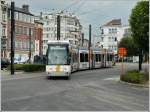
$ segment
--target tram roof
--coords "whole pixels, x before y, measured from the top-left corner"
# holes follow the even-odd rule
[[[48,41],[48,44],[69,44],[69,41],[65,40],[52,40]]]

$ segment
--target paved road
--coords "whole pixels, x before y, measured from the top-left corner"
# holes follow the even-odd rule
[[[13,79],[11,80],[2,80],[2,86],[1,90],[2,96],[2,110],[9,111],[11,110],[16,111],[59,111],[59,110],[66,111],[95,111],[138,111],[136,110],[144,111],[148,111],[149,96],[149,92],[148,88],[144,88],[126,85],[118,82],[119,78],[120,68],[119,69],[120,64],[113,68],[105,69],[100,69],[84,71],[73,73],[70,80],[57,79],[49,80],[46,79],[45,76],[41,77],[39,72],[37,77]],[[138,64],[126,64],[125,66],[126,70],[138,68]]]

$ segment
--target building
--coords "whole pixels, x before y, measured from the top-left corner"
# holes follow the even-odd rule
[[[50,40],[57,40],[57,16],[60,15],[61,21],[60,19],[61,23],[61,28],[60,26],[61,31],[60,40],[69,40],[70,43],[76,45],[80,45],[81,41],[82,33],[81,34],[82,27],[79,20],[76,16],[73,15],[68,13],[61,12],[59,13],[54,13],[46,14],[42,14],[42,20],[44,24],[43,27],[43,54],[46,54],[47,46],[47,42]]]
[[[15,57],[14,55],[15,61],[26,61],[30,59],[30,61],[33,61],[34,56],[37,55],[42,55],[42,47],[43,29],[43,24],[41,21],[37,20],[35,20],[35,16],[29,11],[29,6],[27,5],[22,5],[22,7],[21,8],[17,7],[15,7]],[[2,34],[1,41],[2,39],[1,46],[1,55],[3,58],[7,58],[10,59],[11,53],[11,14],[10,5],[8,4],[7,3],[1,12],[2,14],[2,20],[1,24],[2,30]]]
[[[131,30],[129,25],[124,25],[121,27],[120,34],[119,32],[120,36],[119,37],[121,38],[118,38],[119,43],[120,41],[123,37],[130,37],[131,35]]]
[[[83,47],[88,48],[89,46],[89,40],[88,39],[84,39],[83,42]]]
[[[42,42],[43,38],[43,23],[39,20],[35,20],[35,27],[34,31],[35,35],[35,50],[34,57],[36,55],[41,56],[39,55],[43,55],[43,50],[42,45],[43,47],[43,40]]]
[[[22,5],[22,8],[15,7],[15,60],[19,61],[23,61],[23,60],[25,61],[29,59],[30,57],[30,53],[31,55],[31,60],[33,59],[34,51],[34,45],[35,41],[34,43],[35,38],[34,29],[35,26],[34,21],[34,15],[29,12],[29,6],[27,5]],[[7,30],[8,28],[7,33],[8,37],[7,42],[7,57],[10,58],[11,54],[10,56],[11,50],[11,21],[10,17],[11,19],[11,13],[9,5],[8,8],[8,17]]]
[[[121,36],[120,38],[120,31],[122,27],[121,19],[114,19],[105,24],[100,27],[100,34],[101,34],[99,42],[96,43],[100,45],[97,46],[114,51],[115,54],[117,54],[117,50],[118,40],[120,40]]]
[[[0,16],[1,14],[0,19],[0,31],[1,45],[1,57],[3,58],[7,57],[6,51],[7,49],[7,21],[8,23],[7,19],[8,21],[7,12],[7,5],[8,5],[5,0],[0,0]]]

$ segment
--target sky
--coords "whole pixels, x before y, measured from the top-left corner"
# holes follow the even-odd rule
[[[121,19],[123,25],[129,25],[128,20],[131,13],[131,11],[139,0],[14,0],[16,6],[21,7],[23,3],[24,4],[28,4],[31,12],[34,14],[39,15],[40,12],[49,13],[55,11],[66,10],[71,13],[74,13],[79,19],[83,27],[83,31],[85,34],[85,38],[89,39],[88,38],[88,28],[90,23],[92,26],[92,37],[94,38],[91,40],[95,42],[98,38],[99,32],[99,27],[104,24],[113,19]]]

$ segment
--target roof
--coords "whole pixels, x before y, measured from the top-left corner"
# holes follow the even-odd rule
[[[33,13],[32,15],[29,11],[25,11],[23,8],[17,7],[16,6],[14,10],[17,12],[23,13],[26,14],[33,16],[35,15]],[[11,6],[9,5],[8,4],[8,9],[11,10]]]
[[[110,21],[103,25],[104,26],[116,26],[121,25],[121,19],[114,19]]]
[[[52,40],[48,41],[48,44],[69,44],[69,41],[63,40]]]

